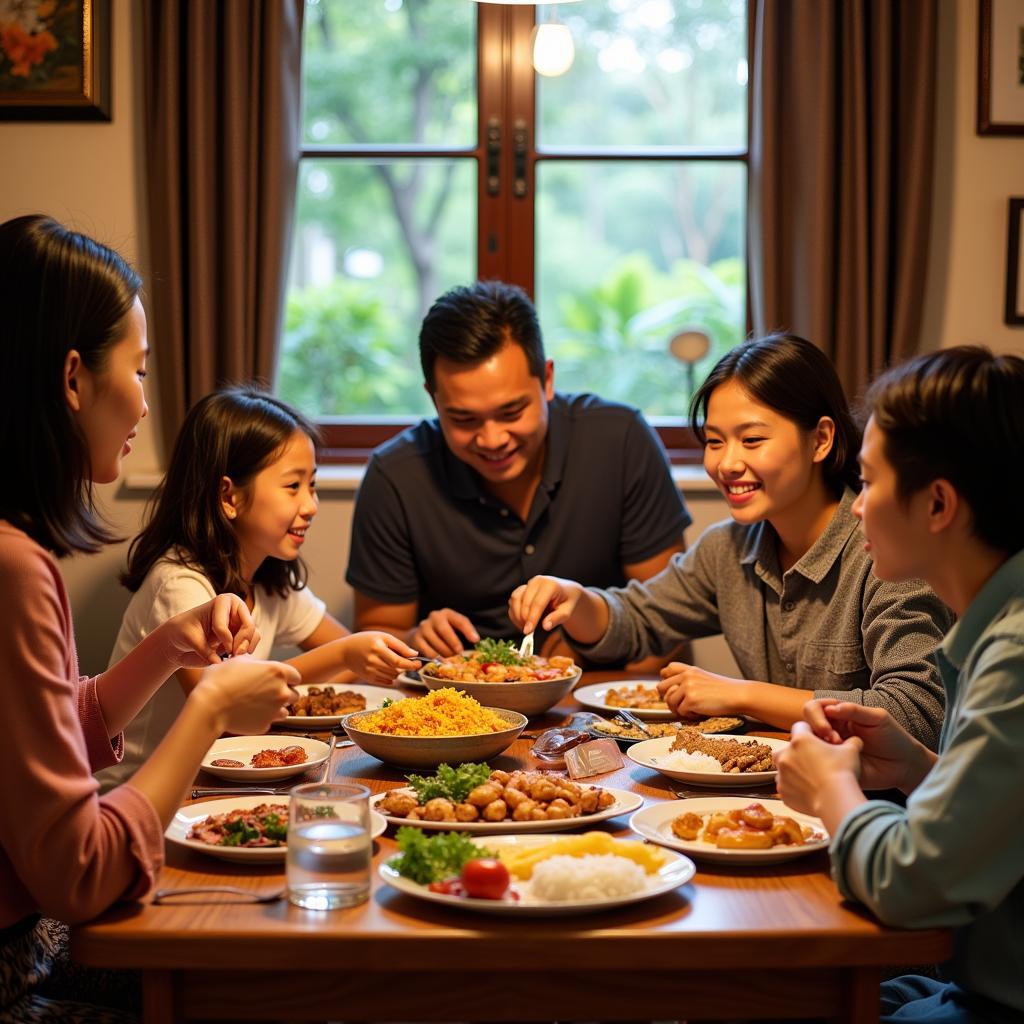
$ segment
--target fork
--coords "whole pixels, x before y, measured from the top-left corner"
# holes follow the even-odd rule
[[[529,633],[525,634],[518,651],[520,657],[524,658],[531,657],[534,652],[534,631],[531,630]]]
[[[206,797],[250,795],[288,795],[295,784],[285,786],[277,787],[196,787],[191,790],[191,800]]]
[[[751,790],[737,790],[726,787],[687,788],[672,786],[672,793],[678,799],[722,797],[737,797],[755,799],[779,799],[779,794],[767,786],[764,790],[757,791]]]
[[[233,886],[201,886],[199,887],[167,888],[155,890],[151,901],[153,905],[159,905],[175,897],[189,895],[202,895],[214,893],[220,893],[242,897],[248,902],[259,903],[273,903],[285,897],[285,890],[279,890],[269,893],[260,893]],[[184,903],[196,902],[188,900]]]

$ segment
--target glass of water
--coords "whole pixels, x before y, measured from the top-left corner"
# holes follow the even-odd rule
[[[288,896],[290,902],[307,909],[328,910],[356,905],[368,899],[370,883],[371,843],[369,828],[369,790],[360,784],[302,784],[291,790],[286,865]]]

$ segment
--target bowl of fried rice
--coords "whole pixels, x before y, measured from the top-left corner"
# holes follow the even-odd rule
[[[486,639],[479,642],[473,650],[427,663],[420,669],[420,679],[429,691],[449,687],[457,688],[481,703],[516,711],[528,716],[540,714],[550,709],[575,687],[581,676],[581,669],[568,657],[520,656],[511,642]]]
[[[511,745],[526,726],[527,720],[523,714],[512,710],[481,705],[478,701],[451,686],[430,691],[422,698],[407,698],[373,711],[358,712],[345,717],[342,724],[350,739],[365,752],[384,762],[398,767],[435,768],[442,763],[482,762],[501,753]]]

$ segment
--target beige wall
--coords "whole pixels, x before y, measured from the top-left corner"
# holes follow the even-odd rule
[[[940,0],[942,16],[940,69],[942,73],[936,99],[939,123],[932,247],[929,269],[924,348],[978,339],[1003,350],[1024,351],[1024,329],[1002,325],[1007,196],[1024,194],[1024,140],[978,138],[974,133],[976,6],[974,0]],[[109,124],[2,124],[0,130],[0,220],[27,212],[46,211],[126,253],[146,272],[143,157],[138,5],[130,0],[115,0],[113,34],[113,121]],[[128,595],[115,581],[125,553],[122,545],[92,557],[70,559],[63,565],[74,607],[83,672],[104,667]],[[321,511],[306,547],[314,588],[338,617],[349,621],[351,596],[342,579],[347,556],[353,487],[344,480],[325,481]],[[155,438],[155,414],[142,431],[128,466],[129,480],[102,489],[104,502],[114,522],[127,535],[136,530],[148,492],[147,478],[160,470],[162,451]],[[697,524],[690,532],[690,542],[704,526],[726,514],[718,496],[694,485],[683,485]],[[727,671],[731,662],[721,640],[699,642],[696,659],[710,668]],[[149,392],[152,399],[159,370],[159,334],[150,330],[154,352]]]

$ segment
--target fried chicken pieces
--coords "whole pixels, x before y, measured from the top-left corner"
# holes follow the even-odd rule
[[[276,768],[290,766],[303,763],[308,759],[305,749],[298,745],[292,745],[283,748],[262,750],[252,755],[250,765],[254,768]]]
[[[510,773],[495,769],[486,782],[469,792],[465,801],[457,803],[442,797],[432,799],[420,806],[411,790],[404,789],[391,790],[377,808],[383,814],[412,821],[467,822],[537,821],[581,817],[608,808],[616,801],[614,795],[597,787],[580,785],[570,780],[539,772],[517,771]]]
[[[778,845],[800,845],[825,838],[822,833],[808,825],[801,825],[791,817],[774,815],[761,804],[754,802],[745,807],[728,811],[717,811],[702,815],[687,811],[671,821],[672,834],[683,840],[694,841],[701,839],[721,849],[768,849]]]

